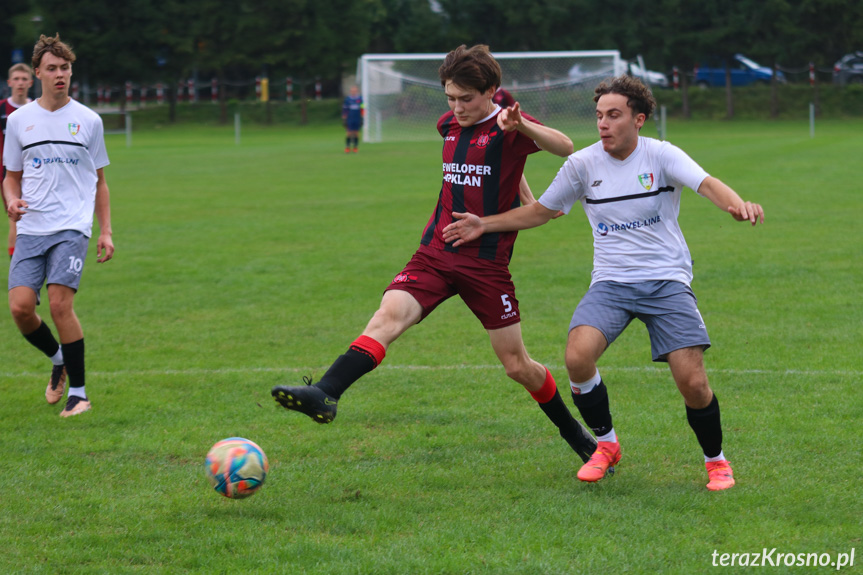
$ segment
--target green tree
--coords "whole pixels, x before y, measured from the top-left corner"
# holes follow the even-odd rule
[[[371,23],[371,37],[367,52],[374,53],[426,53],[445,52],[451,49],[446,36],[450,23],[448,15],[428,0],[382,0],[381,8],[376,13],[376,18]]]
[[[156,68],[156,55],[155,42],[160,36],[164,13],[153,0],[128,0],[122,3],[109,3],[103,0],[82,0],[72,3],[59,0],[35,0],[43,18],[42,33],[52,36],[59,31],[62,40],[72,45],[77,57],[73,72],[79,81],[88,82],[91,78],[121,86],[127,81],[143,81],[151,79]]]
[[[21,50],[24,63],[30,64],[33,45],[38,36],[39,25],[38,14],[31,5],[31,2],[25,0],[17,2],[12,1],[0,3],[0,55],[2,55],[0,71],[5,81],[7,69],[13,64],[12,57],[13,50]]]

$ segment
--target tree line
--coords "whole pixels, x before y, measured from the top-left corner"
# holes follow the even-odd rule
[[[355,71],[357,59],[363,53],[445,52],[460,44],[488,43],[494,52],[619,49],[624,59],[642,55],[651,69],[669,71],[673,65],[687,71],[705,58],[727,58],[740,51],[768,66],[812,62],[826,68],[847,52],[863,49],[863,3],[840,0],[525,0],[513,4],[483,0],[147,0],[112,2],[105,0],[22,0],[4,2],[0,8],[0,55],[7,56],[20,48],[27,63],[38,35],[58,33],[75,48],[78,58],[75,68],[77,79],[122,84],[128,80],[176,85],[176,79],[195,75],[218,78],[221,84],[258,75],[298,78],[301,91],[313,77],[336,86],[343,74]]]

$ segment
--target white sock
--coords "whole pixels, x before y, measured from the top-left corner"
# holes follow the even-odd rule
[[[578,383],[570,381],[570,386],[573,393],[577,395],[582,395],[590,392],[602,381],[598,369],[593,377],[587,381],[582,383]]]
[[[714,457],[709,457],[705,455],[705,462],[714,462],[721,461],[725,460],[724,452],[722,451],[721,450],[720,454]]]
[[[62,347],[59,347],[57,353],[53,356],[51,358],[52,363],[56,366],[59,365],[63,365],[64,364],[64,360],[62,352]]]
[[[70,387],[68,393],[69,396],[75,396],[79,397],[83,399],[87,399],[85,391],[85,386],[80,387]]]
[[[613,428],[608,433],[601,436],[596,437],[597,442],[608,442],[617,443],[617,437],[615,432]]]

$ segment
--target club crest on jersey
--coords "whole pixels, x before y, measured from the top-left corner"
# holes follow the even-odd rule
[[[411,283],[415,283],[418,281],[418,277],[403,272],[396,275],[392,282],[392,283],[396,284]]]
[[[490,140],[490,136],[488,132],[482,132],[478,137],[471,142],[471,143],[475,145],[479,148],[485,148],[488,144]]]
[[[77,123],[69,123],[68,126],[69,133],[73,136],[77,135],[80,129],[81,125]]]
[[[646,190],[650,190],[654,182],[654,177],[653,173],[646,173],[638,175],[638,179],[640,183]]]

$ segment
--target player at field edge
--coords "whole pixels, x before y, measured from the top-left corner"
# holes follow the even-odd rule
[[[7,80],[11,93],[9,97],[0,101],[0,164],[2,164],[2,151],[6,130],[7,119],[10,114],[25,104],[30,102],[28,93],[33,84],[32,71],[30,67],[23,63],[18,63],[9,68]],[[9,219],[8,250],[10,259],[14,252],[15,242],[17,234],[16,229],[16,223]],[[8,208],[3,195],[4,211]],[[1,176],[5,177],[5,168],[3,168]]]
[[[355,85],[350,88],[349,95],[344,100],[342,110],[342,119],[346,130],[345,149],[345,153],[358,152],[359,132],[363,125],[365,111],[362,97],[359,92],[359,87]]]
[[[53,368],[45,394],[49,405],[62,400],[67,376],[69,392],[61,417],[75,416],[92,408],[85,387],[85,351],[83,331],[73,306],[85,260],[95,212],[100,230],[97,242],[97,263],[109,261],[114,253],[111,224],[109,190],[103,170],[109,163],[104,141],[102,120],[97,114],[68,96],[75,54],[58,36],[52,38],[42,35],[34,48],[32,64],[42,89],[41,97],[19,109],[9,117],[4,145],[4,160],[7,170],[3,185],[9,219],[18,223],[16,249],[10,264],[8,281],[10,310],[17,327],[29,342],[52,360]],[[46,286],[51,315],[59,337],[59,342],[36,311],[43,282]]]
[[[565,355],[573,401],[598,440],[597,450],[577,475],[582,481],[593,482],[602,478],[608,468],[620,462],[621,449],[612,421],[607,390],[596,364],[606,349],[636,317],[646,324],[650,338],[653,362],[667,362],[674,380],[684,399],[687,419],[703,451],[709,480],[708,490],[722,490],[734,486],[733,471],[723,452],[719,403],[708,382],[702,355],[711,344],[690,285],[692,278],[692,260],[677,220],[683,186],[689,187],[738,220],[754,225],[765,220],[762,206],[743,200],[733,189],[706,172],[684,152],[672,144],[640,136],[640,130],[657,105],[651,91],[638,79],[621,75],[602,83],[595,89],[596,117],[600,141],[571,155],[538,202],[497,215],[478,216],[464,211],[452,215],[457,219],[443,230],[444,239],[454,246],[469,245],[481,237],[540,226],[580,201],[593,230],[594,260],[591,284],[572,315]]]
[[[517,102],[510,92],[503,88],[499,87],[493,96],[492,101],[499,106],[504,109],[511,107]]]
[[[548,369],[530,357],[523,344],[518,303],[508,266],[517,233],[496,234],[455,248],[444,243],[441,230],[452,221],[451,212],[461,207],[491,214],[505,212],[520,204],[536,202],[523,175],[527,155],[544,150],[565,158],[574,151],[571,140],[559,131],[543,125],[521,111],[518,104],[503,110],[491,100],[501,81],[500,66],[484,44],[468,48],[463,45],[447,54],[438,72],[450,110],[440,117],[436,126],[443,139],[443,179],[436,207],[422,234],[420,246],[404,269],[386,287],[380,306],[361,334],[315,384],[305,377],[307,386],[275,386],[271,393],[283,407],[301,412],[319,423],[330,423],[336,415],[337,403],[351,384],[381,364],[390,345],[405,331],[425,318],[443,301],[458,294],[486,329],[492,346],[508,376],[525,387],[573,450],[586,462],[597,444],[588,431],[570,414]]]

